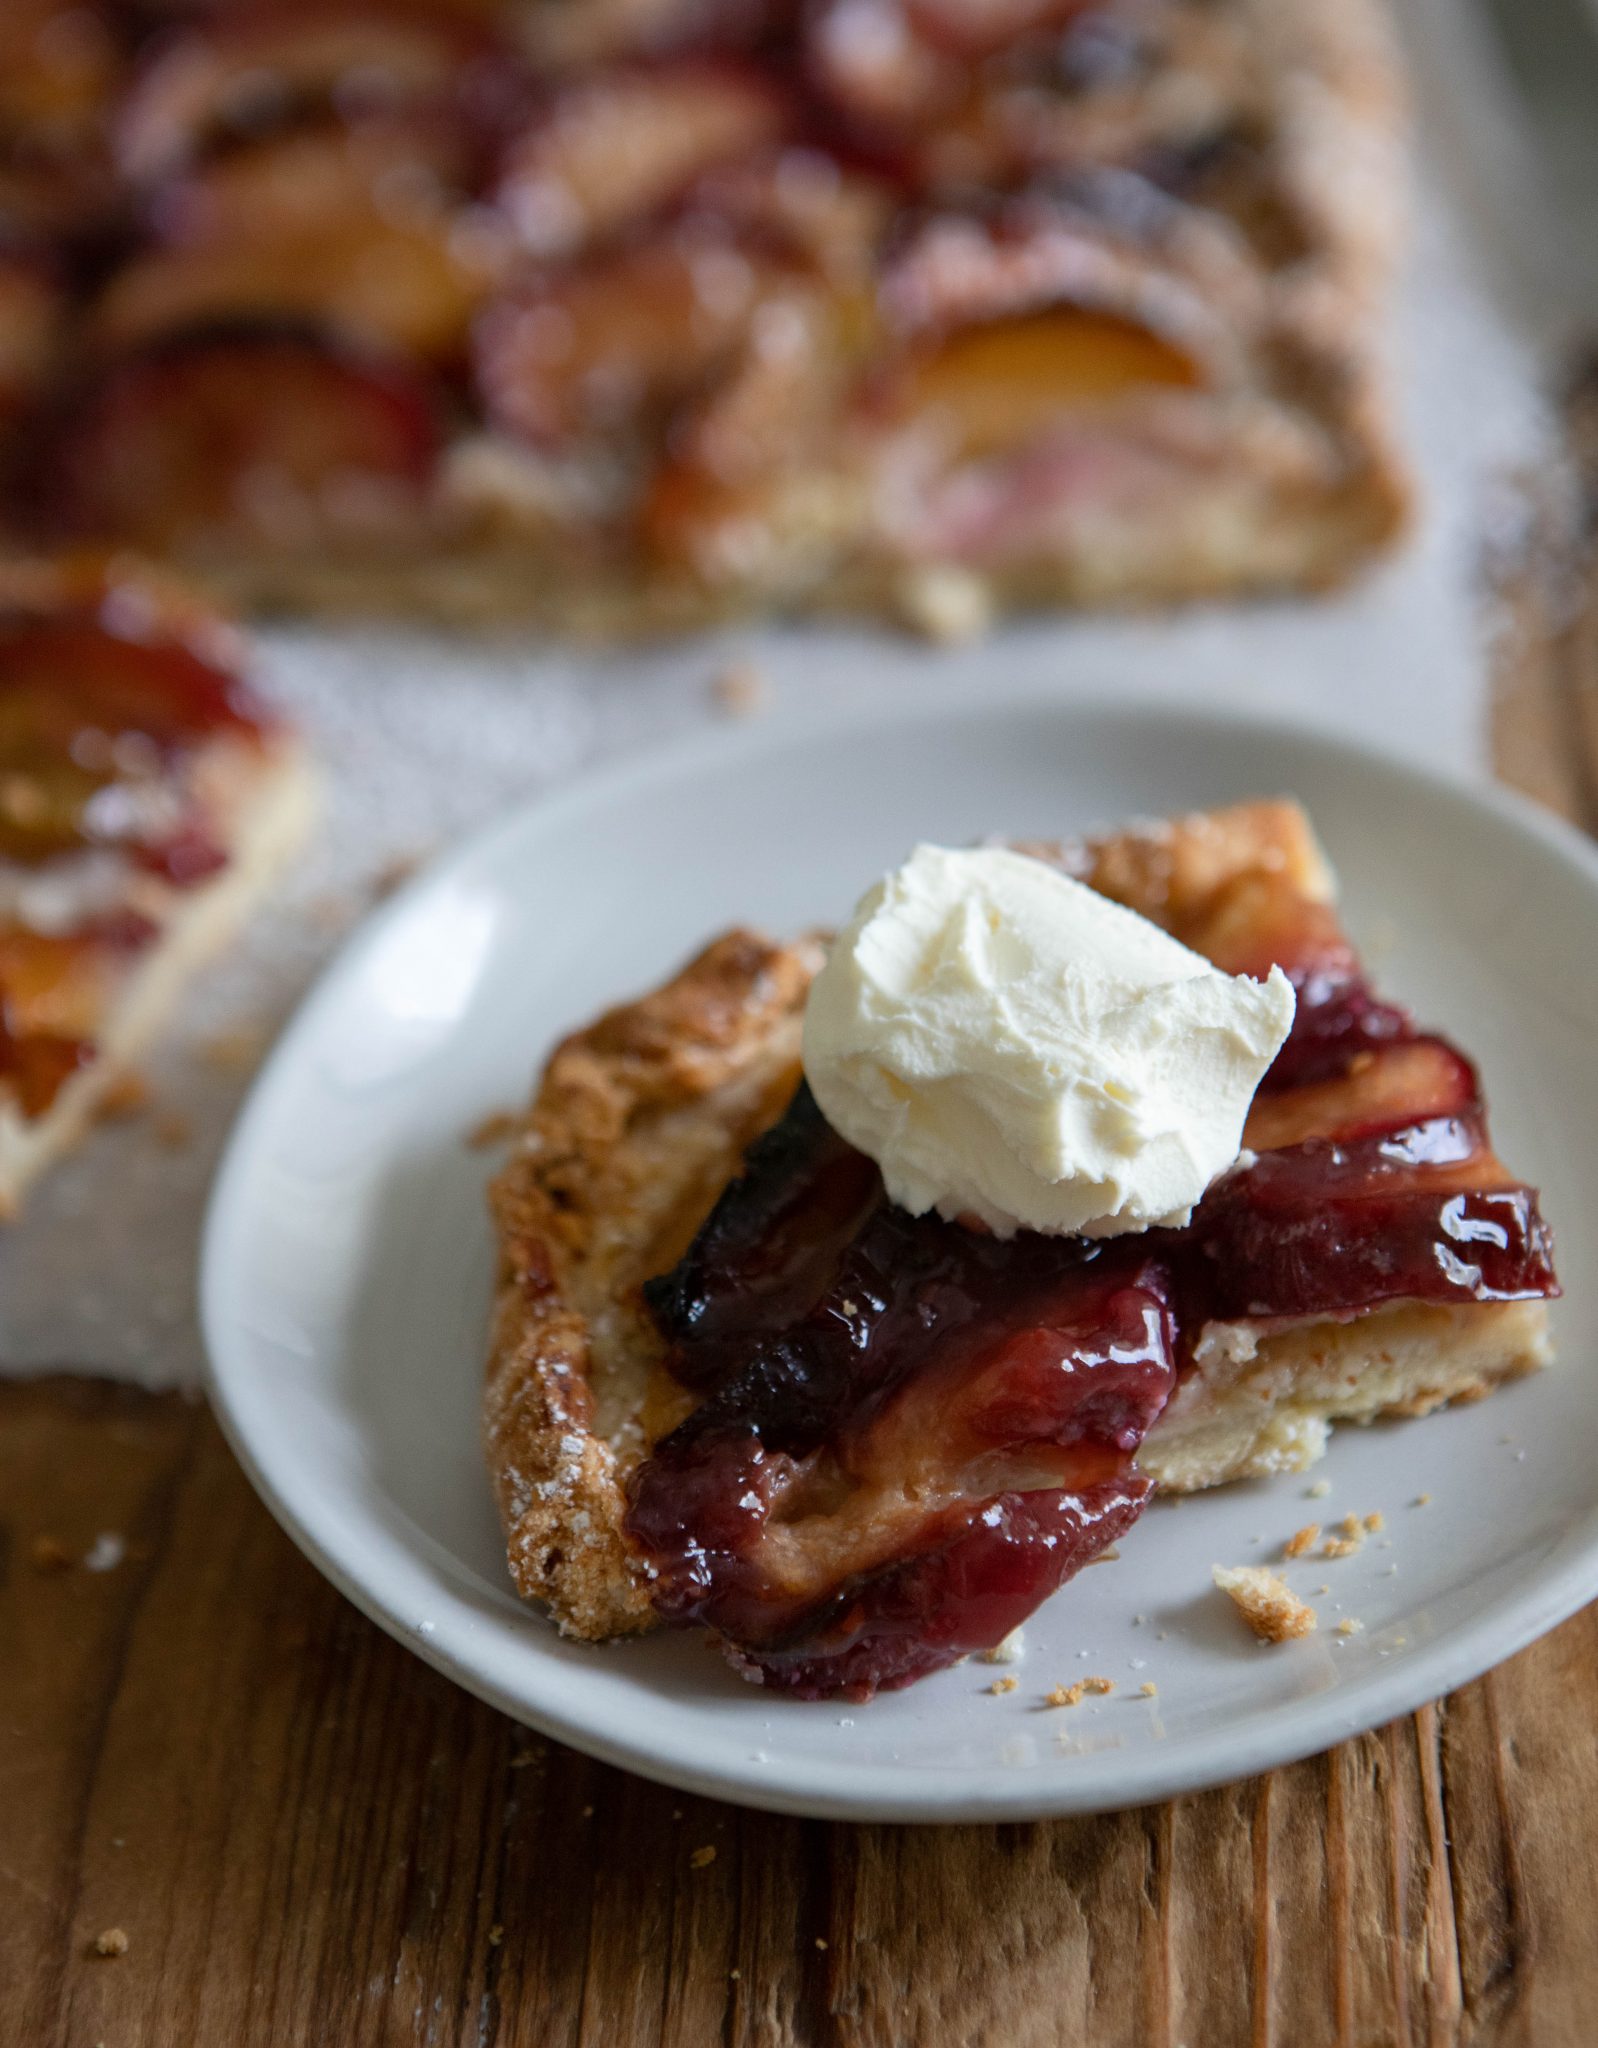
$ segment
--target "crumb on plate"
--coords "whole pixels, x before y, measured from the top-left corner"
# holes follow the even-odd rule
[[[1090,1695],[1106,1695],[1114,1691],[1114,1682],[1104,1677],[1091,1676],[1076,1681],[1068,1686],[1055,1686],[1046,1697],[1045,1704],[1051,1708],[1073,1707]]]
[[[1317,1627],[1316,1612],[1293,1592],[1279,1574],[1265,1567],[1229,1567],[1217,1564],[1211,1570],[1216,1587],[1227,1595],[1255,1635],[1263,1641],[1281,1642],[1302,1636]]]
[[[506,1110],[492,1112],[483,1118],[468,1132],[465,1143],[469,1150],[485,1150],[499,1145],[510,1139],[517,1131],[520,1121],[516,1113]]]
[[[712,678],[711,693],[717,707],[729,716],[738,718],[752,716],[766,707],[770,696],[768,681],[763,671],[755,662],[745,659],[729,663]]]

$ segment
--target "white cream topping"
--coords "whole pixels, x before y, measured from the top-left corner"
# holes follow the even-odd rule
[[[1111,1235],[1185,1221],[1209,1184],[1236,1161],[1248,1105],[1293,1022],[1294,992],[1279,968],[1264,983],[1225,974],[1148,921],[1035,858],[999,848],[953,850],[926,845],[862,899],[810,991],[802,1040],[805,1072],[821,1109],[840,1134],[879,1163],[890,1198],[911,1212],[975,1217],[1002,1237],[1022,1228],[1057,1234]]]

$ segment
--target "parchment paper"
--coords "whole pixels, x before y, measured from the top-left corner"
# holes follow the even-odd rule
[[[1330,601],[1192,613],[1166,620],[1026,624],[971,648],[939,651],[881,633],[806,629],[729,635],[664,652],[593,657],[510,638],[491,642],[373,631],[275,630],[258,633],[262,684],[303,722],[328,769],[330,805],[317,843],[232,956],[201,980],[184,1022],[149,1066],[151,1106],[98,1132],[34,1191],[25,1220],[0,1235],[0,1371],[89,1370],[159,1385],[194,1385],[202,1366],[193,1306],[198,1237],[208,1183],[256,1056],[393,868],[604,759],[729,715],[710,685],[732,660],[752,658],[773,700],[825,707],[869,696],[909,701],[929,674],[969,682],[1053,677],[1061,689],[1114,682],[1131,694],[1180,685],[1200,698],[1301,712],[1457,770],[1481,769],[1484,669],[1473,576],[1487,501],[1507,473],[1536,459],[1543,429],[1536,391],[1541,310],[1526,287],[1514,193],[1525,168],[1478,46],[1460,34],[1458,0],[1410,0],[1403,11],[1421,108],[1414,253],[1395,311],[1393,348],[1407,431],[1428,499],[1420,534],[1404,557],[1353,592]]]

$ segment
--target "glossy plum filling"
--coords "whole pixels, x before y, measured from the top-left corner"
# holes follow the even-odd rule
[[[18,923],[0,920],[0,1096],[9,1096],[25,1119],[43,1117],[71,1076],[94,1060],[97,1047],[77,1022],[95,1007],[99,983],[108,966],[115,970],[151,944],[158,934],[155,925],[135,911],[121,910],[84,921],[69,933],[42,934]]]
[[[0,618],[0,865],[9,884],[54,876],[68,909],[43,930],[21,910],[0,918],[0,1090],[28,1120],[44,1116],[69,1078],[97,1056],[94,1029],[107,981],[157,937],[156,924],[135,908],[72,910],[77,862],[110,856],[177,889],[196,886],[228,865],[223,834],[189,771],[194,756],[217,740],[256,746],[270,730],[271,718],[236,677],[164,629],[148,592],[88,588],[58,613]],[[149,638],[113,631],[96,613],[119,601]]]
[[[679,1265],[644,1290],[676,1376],[702,1403],[633,1474],[628,1528],[654,1572],[654,1601],[667,1621],[709,1625],[747,1676],[803,1697],[870,1696],[994,1644],[1135,1521],[1152,1489],[1133,1461],[1205,1323],[1217,1320],[1351,1314],[1391,1299],[1497,1302],[1556,1293],[1549,1238],[1531,1189],[1509,1182],[1488,1148],[1475,1069],[1442,1040],[1424,1037],[1350,972],[1300,976],[1300,1018],[1256,1102],[1242,1163],[1213,1187],[1186,1227],[1100,1242],[1023,1233],[1004,1241],[931,1215],[914,1218],[887,1201],[876,1167],[829,1128],[804,1085],[777,1126],[758,1140]]]

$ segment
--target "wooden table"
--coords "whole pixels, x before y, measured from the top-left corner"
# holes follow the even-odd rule
[[[293,2048],[380,2044],[871,2044],[1193,2048],[1360,2048],[1456,2043],[1593,2048],[1598,2036],[1598,1607],[1447,1701],[1309,1762],[1206,1795],[1100,1819],[935,1830],[772,1819],[663,1790],[537,1739],[464,1695],[368,1624],[302,1560],[255,1500],[202,1405],[82,1380],[0,1386],[0,2043],[6,2048]],[[1590,538],[1567,510],[1506,576],[1493,737],[1502,773],[1592,829],[1598,828],[1598,606],[1573,602],[1592,581]],[[80,1562],[103,1530],[126,1535],[124,1560],[98,1573]],[[1598,405],[1574,423],[1598,451]]]
[[[664,1790],[533,1737],[440,1678],[358,1615],[295,1551],[258,1504],[203,1406],[86,1380],[0,1388],[0,2040],[24,2048],[194,2048],[411,2043],[575,2044],[968,2043],[1210,2048],[1475,2042],[1587,2048],[1598,2038],[1598,1741],[1598,1608],[1445,1703],[1304,1764],[1200,1797],[1099,1819],[941,1829],[835,1825],[762,1816]],[[104,1573],[73,1563],[107,1529],[125,1534],[129,1555]],[[95,1942],[117,1928],[126,1952],[102,1957]]]

